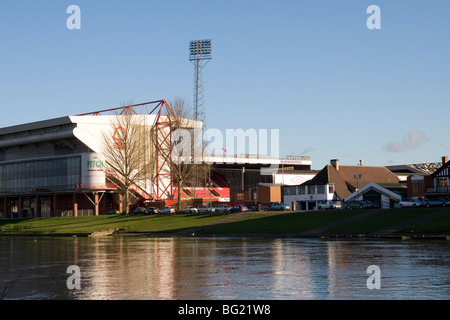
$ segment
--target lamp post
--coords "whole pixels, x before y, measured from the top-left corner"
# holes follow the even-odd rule
[[[201,121],[205,122],[205,111],[203,105],[203,68],[212,58],[212,47],[211,40],[210,39],[206,40],[199,40],[191,41],[189,47],[189,60],[193,63],[195,68],[194,85],[194,116],[196,121]]]
[[[358,191],[359,187],[359,179],[361,179],[362,175],[360,174],[358,175],[354,174],[354,178],[356,179],[356,191]]]
[[[245,178],[245,166],[243,166],[242,169],[242,177],[241,175],[242,182],[241,180],[242,185],[242,189],[244,192],[244,188],[245,184],[244,186]]]

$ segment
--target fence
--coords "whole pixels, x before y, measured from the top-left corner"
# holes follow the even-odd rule
[[[93,216],[94,214],[94,210],[92,209],[79,209],[78,212],[77,216],[79,217],[84,216]],[[57,212],[57,216],[66,217],[74,217],[73,210],[61,210]]]

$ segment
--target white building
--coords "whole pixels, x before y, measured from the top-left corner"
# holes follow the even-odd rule
[[[103,115],[93,113],[87,115],[69,116],[3,128],[0,128],[0,217],[41,217],[102,214],[112,209],[119,210],[120,179],[106,170],[102,146],[105,142],[104,136],[111,137],[111,146],[119,139],[113,135],[119,128],[113,125],[120,115]],[[135,122],[150,128],[166,121],[162,114],[137,114],[132,116]],[[132,192],[145,197],[161,190],[150,181],[146,181],[138,186],[134,186]],[[148,140],[148,149],[152,143]]]
[[[314,178],[298,186],[288,187],[284,187],[284,202],[289,203],[296,202],[296,208],[299,210],[316,210],[320,201],[327,200],[334,201],[344,207],[344,202],[352,197],[351,195],[358,191],[358,198],[370,201],[379,207],[392,206],[394,201],[403,194],[406,194],[406,186],[401,184],[398,176],[384,167],[365,166],[361,165],[357,166],[350,166],[340,165],[338,160],[331,160],[330,165],[326,165]],[[391,201],[386,201],[386,196],[390,198]],[[374,187],[375,183],[378,187]]]

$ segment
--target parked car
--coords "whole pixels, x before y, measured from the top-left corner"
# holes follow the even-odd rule
[[[138,207],[132,211],[134,212],[132,213],[137,214],[144,214],[145,208],[143,207]]]
[[[189,213],[194,214],[199,212],[197,208],[193,206],[190,206],[185,209],[185,213]]]
[[[175,214],[175,212],[176,212],[174,207],[168,206],[169,207],[165,207],[160,210],[159,209],[159,214]]]
[[[218,213],[229,213],[232,207],[226,204],[220,204],[215,207],[215,212]]]
[[[428,199],[424,199],[426,200],[422,201],[421,206],[428,207],[436,206],[440,206],[444,207],[446,206],[450,206],[450,201],[448,201],[442,198],[432,198]]]
[[[215,211],[215,209],[209,205],[203,205],[198,207],[198,213],[214,213]]]
[[[108,213],[105,214],[110,215],[114,214],[119,215],[121,214],[119,210],[116,210],[112,209],[106,212]]]
[[[371,201],[363,200],[362,201],[366,203],[366,208],[375,208],[375,206]]]
[[[345,203],[345,207],[347,210],[350,209],[359,209],[372,208],[375,206],[370,202],[369,202],[361,200],[352,200]]]
[[[147,215],[157,214],[159,213],[159,209],[155,207],[149,207],[144,210],[144,214]]]
[[[422,202],[416,199],[404,198],[406,199],[403,199],[394,204],[394,207],[403,208],[409,207],[413,207],[415,208],[420,206]]]
[[[230,213],[235,213],[244,212],[248,211],[248,210],[247,206],[239,204],[240,205],[235,205],[235,206],[231,208]]]
[[[273,204],[272,202],[271,209],[273,211],[279,211],[290,210],[290,206],[287,205],[287,204],[280,202],[274,202]]]
[[[318,207],[319,210],[328,210],[341,209],[341,205],[340,204],[333,201],[325,200],[321,201],[320,200]]]
[[[256,206],[250,206],[249,208],[248,206],[248,211],[250,211],[254,212],[258,211],[258,207]]]

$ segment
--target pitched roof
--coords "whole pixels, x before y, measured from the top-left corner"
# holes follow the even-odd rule
[[[435,163],[424,163],[416,164],[396,165],[386,166],[389,170],[397,174],[416,175],[427,175],[431,174],[442,166],[442,163],[438,162],[433,162]]]
[[[366,192],[364,191],[373,189],[377,190],[380,194],[381,193],[394,200],[399,200],[401,199],[401,195],[379,185],[373,182],[366,184],[362,189],[361,187],[357,193],[353,193],[346,197],[345,200],[346,201],[357,198],[360,194]]]
[[[327,165],[313,178],[301,185],[323,185],[331,183],[335,184],[335,191],[339,198],[343,199],[357,189],[359,189],[370,183],[376,183],[381,186],[390,187],[398,185],[400,181],[399,177],[385,167],[361,166],[351,166],[339,165],[338,171],[333,165]]]
[[[444,171],[444,170],[449,168],[450,166],[450,161],[447,161],[446,163],[432,173],[431,176],[434,177],[440,176],[440,173]]]

